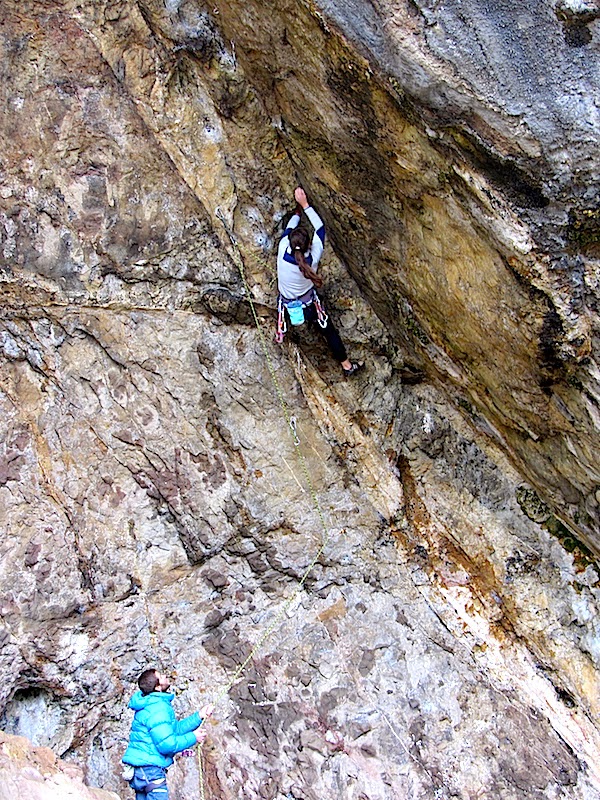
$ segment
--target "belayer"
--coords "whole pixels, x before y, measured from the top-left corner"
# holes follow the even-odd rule
[[[281,343],[287,328],[285,316],[286,312],[292,325],[298,325],[306,321],[316,324],[326,340],[333,357],[340,363],[346,378],[355,374],[363,365],[349,360],[345,347],[336,329],[326,314],[316,290],[322,288],[323,280],[317,272],[318,264],[323,252],[325,236],[325,228],[322,220],[313,207],[308,203],[306,193],[301,187],[297,187],[294,192],[297,207],[286,228],[279,243],[277,264],[278,286],[278,315],[276,340]],[[307,228],[298,225],[303,211],[315,230],[311,239]]]
[[[132,723],[128,746],[122,760],[125,766],[123,776],[135,791],[137,800],[168,800],[167,769],[173,762],[173,757],[178,753],[202,742],[206,734],[206,728],[201,726],[204,719],[212,714],[213,706],[208,705],[184,719],[177,720],[172,705],[174,695],[168,692],[170,685],[167,676],[155,669],[146,669],[138,679],[139,690],[132,696],[129,706],[135,713]]]

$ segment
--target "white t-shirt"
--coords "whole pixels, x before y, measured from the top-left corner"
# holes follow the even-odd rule
[[[300,217],[295,213],[289,221],[280,241],[278,249],[277,269],[279,293],[287,300],[297,299],[315,287],[312,282],[304,276],[297,264],[289,245],[289,233],[299,225]],[[314,229],[312,240],[309,251],[304,254],[307,263],[316,271],[323,252],[325,236],[325,227],[318,213],[309,205],[304,211]]]

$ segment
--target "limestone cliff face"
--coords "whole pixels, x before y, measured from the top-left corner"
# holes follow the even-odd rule
[[[583,0],[513,4],[499,2],[212,2],[17,2],[7,1],[1,23],[2,115],[0,265],[4,301],[0,333],[0,452],[2,725],[84,765],[90,783],[125,794],[117,773],[131,716],[124,706],[138,672],[150,662],[175,671],[180,714],[212,697],[220,700],[202,761],[180,759],[169,776],[175,800],[197,794],[199,779],[215,798],[600,798],[598,572],[593,559],[599,545],[597,203],[597,7]],[[275,244],[299,180],[327,222],[330,238],[323,263],[328,307],[353,355],[366,360],[366,373],[346,383],[314,334],[290,335],[283,348],[272,344]],[[293,419],[294,439],[278,400],[278,389]]]
[[[596,291],[597,202],[598,160],[593,144],[599,135],[597,57],[596,4],[538,1],[524,8],[506,2],[418,2],[372,4],[334,0],[318,6],[274,3],[233,3],[215,5],[227,40],[235,41],[240,60],[265,103],[300,177],[310,182],[328,210],[336,248],[367,299],[398,340],[415,349],[423,368],[457,392],[494,430],[494,436],[542,493],[598,553],[598,370],[592,341],[598,330]],[[178,14],[184,19],[186,4],[178,4]]]

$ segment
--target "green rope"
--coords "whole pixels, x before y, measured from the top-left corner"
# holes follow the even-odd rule
[[[246,277],[242,255],[235,236],[229,228],[221,212],[218,208],[215,215],[220,219],[233,246],[236,256],[234,260],[238,269],[250,305],[262,348],[273,384],[298,456],[311,497],[314,506],[318,514],[324,534],[324,539],[318,551],[305,570],[295,590],[263,633],[248,655],[235,671],[232,678],[217,696],[215,700],[216,705],[230,690],[271,633],[279,624],[281,620],[300,593],[310,573],[326,547],[331,537],[313,484],[311,479],[306,460],[300,448],[300,442],[297,435],[295,421],[290,415],[269,351],[263,329],[260,322]]]
[[[293,441],[314,506],[318,514],[324,534],[322,544],[302,575],[293,593],[283,605],[272,621],[263,632],[245,659],[236,669],[231,679],[216,696],[213,704],[217,705],[229,692],[245,669],[280,622],[301,592],[308,577],[330,540],[331,536],[309,472],[305,457],[301,450],[294,419],[290,415],[272,360],[246,277],[243,259],[238,243],[233,233],[229,228],[221,212],[218,208],[215,215],[220,219],[231,242],[236,256],[235,261],[249,302],[261,345],[283,414]],[[201,800],[205,800],[201,747],[198,747],[198,765]]]
[[[198,744],[197,752],[198,768],[199,776],[200,800],[205,800],[204,779],[203,773],[202,756],[202,743]]]
[[[219,209],[215,213],[221,221],[231,241],[237,256],[235,262],[241,277],[243,284],[251,309],[254,321],[258,332],[261,345],[276,392],[281,407],[287,424],[294,441],[295,446],[314,505],[318,513],[325,534],[327,534],[328,528],[312,482],[305,458],[300,449],[295,424],[291,417],[273,365],[271,357],[255,306],[245,273],[244,265],[240,249],[234,235],[229,229]]]

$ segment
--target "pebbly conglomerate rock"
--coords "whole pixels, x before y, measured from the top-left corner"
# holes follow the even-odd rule
[[[180,758],[169,775],[174,800],[199,794],[199,780],[214,798],[582,798],[600,798],[598,571],[591,550],[597,552],[597,310],[594,113],[598,25],[591,2],[537,2],[524,9],[501,3],[344,3],[54,2],[5,2],[2,33],[1,273],[0,614],[2,726],[84,766],[89,782],[126,795],[118,771],[131,714],[124,707],[137,675],[149,662],[174,671],[180,713],[218,699],[200,775],[196,758]],[[352,354],[367,361],[366,373],[346,384],[314,334],[290,334],[283,348],[273,345],[274,247],[298,179],[326,218],[331,237],[324,259],[327,305]],[[298,438],[291,437],[278,390]],[[250,292],[262,333],[255,329]]]

